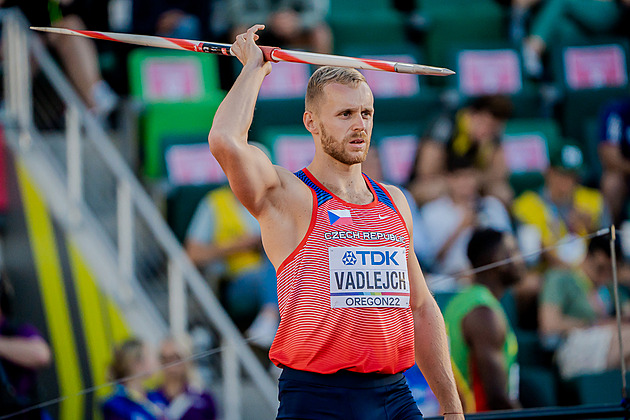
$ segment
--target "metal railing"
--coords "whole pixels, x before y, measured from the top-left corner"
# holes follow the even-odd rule
[[[240,367],[250,376],[272,414],[277,406],[277,385],[245,342],[204,279],[187,257],[184,251],[153,202],[116,148],[115,142],[85,106],[39,39],[30,32],[21,14],[12,10],[2,10],[0,16],[2,29],[5,108],[4,123],[9,146],[25,165],[40,188],[57,220],[78,243],[99,278],[101,289],[112,296],[127,315],[136,315],[136,328],[153,323],[150,329],[154,341],[169,330],[175,337],[187,331],[191,319],[204,319],[219,336],[222,347],[232,349],[221,353],[221,366],[224,394],[223,408],[227,419],[241,418]],[[39,68],[37,76],[30,72],[29,60]],[[147,335],[147,331],[136,331],[140,336]]]
[[[471,414],[466,415],[465,418],[469,420],[524,420],[528,419],[547,420],[564,420],[621,418],[626,419],[630,418],[630,410],[626,402],[619,404],[601,404],[561,407],[551,407],[513,410],[505,410]],[[425,420],[436,420],[444,418],[443,417],[430,417]]]

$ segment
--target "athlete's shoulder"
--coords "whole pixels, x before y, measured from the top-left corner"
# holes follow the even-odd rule
[[[402,189],[396,186],[388,184],[380,184],[387,192],[391,198],[398,211],[407,225],[407,229],[411,232],[413,228],[413,217],[411,207],[409,203],[405,194]]]
[[[305,189],[305,185],[298,176],[298,172],[295,173],[281,166],[274,165],[282,186],[283,188],[296,189]]]
[[[399,209],[401,212],[405,208],[409,209],[409,204],[406,196],[401,188],[394,185],[388,184],[380,184],[384,190],[385,189],[392,199],[394,203]]]
[[[400,198],[404,198],[404,195],[400,187],[398,187],[394,185],[382,183],[378,184],[387,191],[393,199]]]

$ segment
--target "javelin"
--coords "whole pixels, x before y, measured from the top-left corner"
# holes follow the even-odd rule
[[[334,66],[422,75],[445,76],[455,74],[452,70],[419,64],[413,64],[372,59],[367,59],[281,49],[276,47],[260,46],[266,61],[277,62],[282,61],[287,62]],[[75,35],[89,38],[113,41],[144,46],[182,50],[232,56],[230,44],[142,35],[57,28],[45,27],[31,27],[32,30],[69,35]]]

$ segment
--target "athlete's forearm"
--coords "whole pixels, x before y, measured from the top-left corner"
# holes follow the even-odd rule
[[[261,85],[266,75],[265,69],[255,64],[248,64],[243,69],[234,84],[224,99],[216,112],[209,136],[210,149],[214,151],[219,147],[240,144],[244,144],[247,139],[247,133],[252,123],[255,105]]]
[[[452,370],[443,317],[433,297],[428,296],[422,306],[414,310],[414,322],[415,354],[416,362],[439,402],[444,413],[462,413],[463,409],[458,395]]]

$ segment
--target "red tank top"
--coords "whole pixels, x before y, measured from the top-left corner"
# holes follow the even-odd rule
[[[398,373],[414,365],[413,317],[409,304],[409,282],[407,270],[407,261],[410,239],[405,222],[387,191],[377,183],[365,176],[366,182],[375,198],[371,204],[358,205],[345,202],[330,192],[305,169],[295,174],[313,191],[313,208],[310,226],[303,240],[277,270],[279,306],[281,321],[270,351],[270,359],[278,366],[320,373],[333,373],[342,369],[359,372]]]

